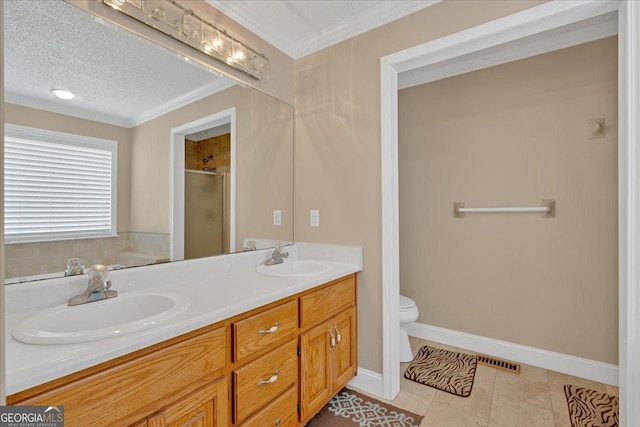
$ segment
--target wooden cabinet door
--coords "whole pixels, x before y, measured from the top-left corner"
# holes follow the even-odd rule
[[[214,418],[213,411],[214,401],[208,401],[197,408],[183,415],[179,418],[164,425],[167,427],[205,427],[214,426]]]
[[[147,419],[148,427],[228,427],[228,405],[227,382],[225,378],[216,382],[203,387],[185,398],[167,407],[157,414]]]
[[[354,307],[343,312],[330,320],[337,342],[331,354],[333,394],[345,386],[349,380],[355,376],[357,364],[357,335],[356,312]]]
[[[300,383],[301,405],[301,414],[302,420],[305,420],[319,410],[331,396],[332,389],[330,351],[330,324],[324,323],[304,333],[300,337],[301,352],[300,363]]]

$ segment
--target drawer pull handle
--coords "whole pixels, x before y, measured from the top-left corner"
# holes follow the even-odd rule
[[[330,330],[329,332],[330,338],[330,342],[329,351],[332,351],[335,346],[336,348],[336,338],[332,332]]]
[[[258,334],[261,335],[270,334],[275,333],[278,329],[280,324],[278,323],[280,322],[276,322],[272,327],[266,330],[259,330]]]
[[[334,328],[334,329],[336,333],[336,340],[338,344],[341,342],[341,334],[339,330],[335,325]]]
[[[274,374],[267,380],[260,380],[258,384],[260,386],[268,384],[271,384],[277,381],[279,373],[279,370],[276,370]]]
[[[205,417],[205,412],[201,412],[182,425],[182,427],[188,427],[192,425],[201,419]]]
[[[280,426],[281,424],[281,419],[277,419],[279,420],[276,420],[275,425],[276,426]]]

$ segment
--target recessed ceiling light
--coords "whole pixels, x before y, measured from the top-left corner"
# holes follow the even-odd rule
[[[56,96],[61,99],[69,100],[75,98],[75,94],[69,91],[62,89],[52,89],[51,92]]]

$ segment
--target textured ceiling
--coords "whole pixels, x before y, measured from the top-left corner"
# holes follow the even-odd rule
[[[353,0],[242,0],[208,0],[206,1],[236,21],[290,56],[296,59],[390,22],[439,2],[439,0],[387,0],[383,1]]]
[[[172,109],[235,84],[231,80],[215,75],[188,62],[167,50],[140,39],[126,32],[104,24],[82,11],[59,0],[3,0],[5,11],[5,43],[4,47],[5,73],[5,95],[8,102],[39,108],[124,126],[132,126]],[[55,88],[68,89],[80,97],[70,101],[60,101],[49,91]]]
[[[128,127],[133,126],[233,85],[233,81],[213,74],[160,47],[95,19],[90,15],[60,0],[1,0],[5,9],[5,43],[4,47],[5,69],[5,98],[8,102]],[[339,42],[433,4],[439,0],[393,0],[389,1],[307,0],[254,1],[250,0],[219,1],[207,0],[244,26],[295,58]],[[49,91],[54,88],[67,89],[79,96],[70,101],[59,100]]]

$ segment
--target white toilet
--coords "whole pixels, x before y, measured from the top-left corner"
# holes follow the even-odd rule
[[[399,315],[400,329],[400,362],[409,362],[413,360],[413,355],[406,327],[408,323],[415,322],[418,318],[419,314],[417,306],[413,300],[402,295],[399,295],[399,305],[400,311]]]

